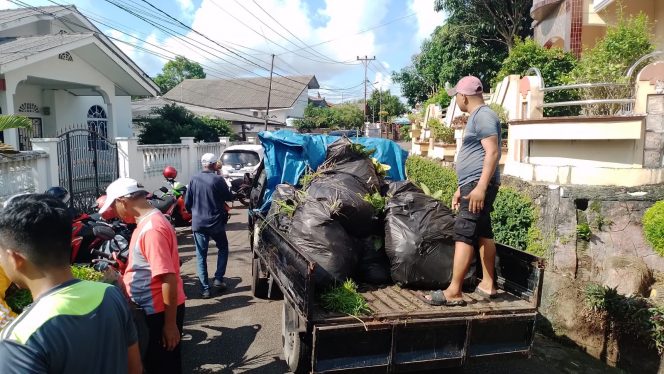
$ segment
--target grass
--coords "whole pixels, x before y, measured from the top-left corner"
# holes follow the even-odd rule
[[[585,290],[585,300],[586,306],[592,313],[603,313],[615,328],[619,332],[630,336],[648,339],[650,344],[656,348],[660,354],[664,353],[664,306],[653,305],[648,299],[636,296],[626,296],[618,294],[617,289],[595,284],[589,284]],[[598,320],[597,315],[591,314],[589,320],[594,322]]]
[[[71,268],[73,276],[78,279],[99,282],[103,280],[103,274],[89,266],[83,265],[72,265]]]
[[[321,295],[322,307],[328,311],[341,313],[356,317],[371,313],[371,311],[366,301],[362,295],[357,292],[357,286],[354,281],[347,279],[342,285],[330,289]]]
[[[585,242],[590,241],[591,235],[592,237],[592,232],[590,227],[588,223],[581,223],[576,226],[577,237],[582,240],[587,241]]]
[[[379,192],[375,192],[371,194],[366,194],[362,196],[363,200],[371,204],[374,209],[375,216],[380,216],[385,210],[388,197],[383,197]]]
[[[296,209],[296,205],[292,205],[287,202],[289,201],[283,200],[275,200],[274,202],[278,205],[280,214],[284,214],[290,217],[294,215]]]

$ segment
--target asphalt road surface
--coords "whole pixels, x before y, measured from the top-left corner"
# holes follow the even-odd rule
[[[288,373],[288,368],[283,360],[281,342],[281,315],[282,301],[268,301],[253,298],[250,293],[251,271],[251,256],[247,233],[247,210],[235,210],[227,227],[230,249],[230,254],[227,271],[229,289],[206,300],[201,299],[197,282],[195,251],[191,231],[187,229],[178,229],[179,249],[183,261],[182,272],[187,298],[182,352],[184,373],[242,373],[269,374]],[[557,343],[541,336],[536,336],[533,358],[529,360],[511,361],[474,366],[462,371],[468,373],[619,373],[580,351]],[[212,277],[216,264],[216,246],[211,244],[208,259],[208,269]]]

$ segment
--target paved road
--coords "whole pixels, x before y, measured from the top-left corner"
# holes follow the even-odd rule
[[[183,345],[184,373],[236,373],[275,374],[286,373],[288,369],[282,358],[281,341],[281,301],[268,301],[255,299],[250,295],[251,260],[246,228],[246,210],[235,210],[227,229],[230,245],[230,256],[227,273],[230,289],[226,292],[207,300],[200,300],[196,277],[196,262],[192,236],[189,230],[179,230],[180,253],[184,263],[182,269],[186,293],[188,297],[185,321],[185,333]],[[467,373],[609,373],[617,372],[594,360],[578,350],[560,345],[539,335],[534,343],[534,356],[531,360],[476,366],[463,371]],[[216,247],[212,247],[208,262],[209,269],[215,269]]]

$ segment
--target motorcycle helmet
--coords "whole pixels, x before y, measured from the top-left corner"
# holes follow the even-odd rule
[[[163,176],[168,180],[172,180],[176,178],[177,176],[177,171],[174,167],[170,166],[167,166],[163,171]]]
[[[58,186],[54,187],[51,187],[44,193],[51,196],[62,201],[62,202],[66,204],[69,202],[70,196],[68,190],[62,187]]]

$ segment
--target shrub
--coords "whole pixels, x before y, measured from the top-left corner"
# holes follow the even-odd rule
[[[664,306],[655,306],[647,299],[636,296],[626,296],[618,294],[615,288],[611,288],[595,284],[588,284],[585,290],[585,296],[586,308],[595,313],[604,313],[608,320],[618,333],[625,334],[639,338],[647,338],[651,346],[655,347],[661,355],[664,351]],[[589,321],[593,322],[597,321],[596,316],[590,315]]]
[[[604,38],[598,41],[592,49],[585,51],[577,65],[566,78],[567,83],[586,83],[599,82],[630,83],[625,75],[630,66],[644,55],[654,51],[654,46],[652,40],[651,26],[646,15],[640,14],[634,17],[625,18],[621,9],[618,13],[618,22],[614,25],[608,27]],[[580,95],[582,99],[624,99],[631,96],[631,87],[598,87],[594,88],[581,90]],[[596,104],[583,107],[585,115],[613,115],[621,109],[621,104]]]
[[[646,211],[642,221],[645,238],[653,248],[655,252],[661,256],[664,256],[664,200],[657,202]]]
[[[192,136],[195,137],[195,141],[218,142],[220,136],[228,136],[232,133],[230,125],[227,121],[209,118],[202,118],[196,116],[185,108],[176,104],[170,104],[162,107],[153,109],[151,117],[140,118],[135,121],[135,124],[141,131],[138,137],[141,144],[166,144],[181,143],[180,137]]]
[[[576,65],[576,58],[570,53],[557,48],[548,49],[542,46],[531,38],[527,38],[524,40],[516,40],[514,45],[507,58],[503,61],[501,69],[493,82],[494,86],[504,79],[507,75],[514,74],[524,75],[530,67],[535,67],[539,68],[546,86],[557,86],[563,84],[563,79]],[[578,98],[578,93],[570,90],[549,92],[545,96],[545,102],[557,102],[575,100]],[[545,108],[544,113],[545,116],[557,116],[578,115],[578,107],[561,107],[559,108]]]
[[[341,286],[331,288],[321,295],[321,299],[323,308],[329,311],[341,313],[357,317],[358,316],[372,313],[366,300],[357,290],[357,285],[350,279],[344,282]]]
[[[442,190],[440,200],[444,202],[447,207],[451,205],[452,198],[457,188],[457,179],[455,171],[450,168],[444,167],[432,160],[418,156],[410,156],[406,162],[406,170],[409,179],[419,185],[424,184],[432,191],[437,191]]]
[[[412,140],[410,134],[411,126],[409,125],[404,125],[400,127],[400,137],[402,141],[410,141]]]
[[[531,232],[531,228],[535,226],[537,217],[531,200],[514,189],[508,187],[504,187],[499,190],[494,206],[494,210],[491,214],[492,223],[495,239],[497,242],[523,250],[527,250],[529,246],[529,238],[534,241],[540,239],[535,232]],[[530,244],[531,250],[535,248],[531,242]]]
[[[590,227],[588,223],[581,223],[576,226],[576,228],[577,238],[586,241],[590,241],[591,235],[592,237],[592,232]]]
[[[451,144],[455,143],[454,130],[443,123],[437,119],[431,118],[427,123],[427,125],[431,130],[433,138],[437,141],[442,142],[446,144]]]
[[[500,121],[501,129],[501,137],[503,140],[507,139],[508,133],[508,121],[509,123],[507,111],[505,109],[501,104],[493,103],[488,106],[497,114]]]
[[[427,110],[428,105],[432,104],[439,105],[442,110],[446,109],[450,104],[452,99],[445,90],[441,90],[431,96],[426,100],[422,106],[423,110]]]

